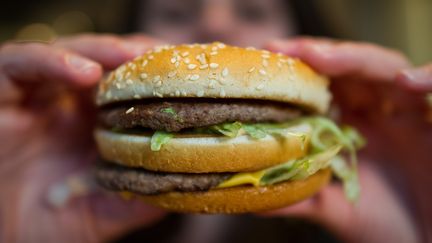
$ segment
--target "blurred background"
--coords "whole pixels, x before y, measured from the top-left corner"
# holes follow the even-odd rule
[[[328,36],[339,38],[374,42],[401,50],[409,56],[415,64],[421,64],[432,59],[432,14],[432,1],[427,0],[304,0],[291,0],[286,11],[288,16],[293,16],[297,26],[296,34],[302,34]],[[52,40],[58,36],[75,34],[82,32],[100,32],[123,33],[142,31],[147,31],[143,24],[155,13],[144,7],[157,1],[129,0],[99,0],[87,1],[81,0],[69,1],[42,0],[38,1],[16,0],[3,2],[0,11],[0,42],[11,39],[24,40]],[[179,1],[169,1],[163,0],[163,4],[169,5],[159,17],[171,22],[180,24],[189,21],[197,22],[197,5],[204,1],[187,0]],[[265,17],[255,9],[251,8],[242,14],[250,21]],[[230,1],[234,2],[258,2],[256,1]]]
[[[3,1],[0,11],[0,43],[8,40],[53,42],[56,38],[87,32],[124,34],[140,32],[164,39],[173,43],[222,41],[230,44],[259,46],[273,38],[287,38],[298,35],[309,35],[371,42],[397,49],[405,53],[414,63],[419,65],[432,60],[432,0],[244,0],[99,0],[87,1],[83,0],[67,1],[45,0],[33,1],[25,0]],[[146,229],[140,229],[117,242],[250,242],[284,242],[288,239],[293,242],[338,242],[326,230],[313,223],[298,219],[264,219],[251,216],[188,216],[172,214],[158,224]]]

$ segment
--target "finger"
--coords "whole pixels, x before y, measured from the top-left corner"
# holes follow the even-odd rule
[[[301,59],[310,65],[319,72],[329,76],[333,78],[347,76],[355,76],[369,80],[392,81],[399,70],[411,66],[406,58],[398,52],[371,44],[350,42],[338,42],[325,39],[299,38],[297,39],[272,41],[267,44],[266,48],[272,51],[279,52],[292,56],[297,57]]]
[[[414,91],[425,92],[432,92],[432,64],[430,64],[425,66],[417,68],[407,69],[404,70],[398,73],[396,81],[401,85],[406,88]]]
[[[311,220],[319,222],[338,232],[342,229],[346,229],[346,222],[349,222],[354,206],[348,203],[339,185],[329,185],[312,198],[301,202],[292,206],[264,213],[265,216],[293,216],[311,219]]]
[[[392,235],[391,232],[397,231],[400,236],[408,237],[411,240],[397,240],[397,242],[417,242],[412,240],[415,236],[415,230],[407,212],[402,206],[399,200],[374,167],[369,164],[362,163],[359,169],[360,183],[362,189],[360,200],[355,204],[350,203],[346,200],[341,187],[334,185],[328,186],[322,190],[314,197],[308,200],[293,206],[270,212],[267,215],[276,216],[297,216],[320,222],[342,238],[348,241],[358,240],[367,232],[371,238],[363,242],[396,242],[394,238],[390,241],[389,238],[398,237],[398,235]]]
[[[10,43],[4,45],[0,50],[0,69],[8,79],[16,82],[33,83],[39,81],[46,81],[55,82],[64,81],[69,84],[77,86],[87,86],[95,84],[102,77],[102,70],[100,65],[88,59],[74,53],[62,49],[54,48],[46,44],[34,43]]]
[[[97,35],[88,34],[64,38],[57,40],[53,45],[72,50],[97,62],[102,64],[106,69],[113,69],[125,62],[132,59],[137,56],[141,55],[154,46],[162,43],[161,41],[142,35],[134,35],[127,38],[123,38],[112,35]]]

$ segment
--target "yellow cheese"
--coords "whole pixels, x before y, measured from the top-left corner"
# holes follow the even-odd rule
[[[265,174],[265,170],[260,171],[248,173],[244,172],[245,173],[239,173],[235,175],[229,179],[219,184],[217,188],[223,188],[236,186],[240,185],[249,184],[256,186],[260,186],[260,181],[264,174]]]

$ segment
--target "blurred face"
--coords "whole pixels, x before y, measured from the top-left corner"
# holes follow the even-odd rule
[[[293,35],[295,31],[293,22],[287,7],[281,0],[147,0],[146,4],[142,4],[142,15],[140,21],[140,29],[157,37],[164,39],[173,43],[183,43],[202,42],[221,41],[230,44],[242,46],[252,46],[259,47],[268,40],[274,38],[280,38]]]

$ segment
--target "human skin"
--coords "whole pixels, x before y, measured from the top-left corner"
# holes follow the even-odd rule
[[[95,108],[92,104],[92,89],[102,77],[103,71],[111,69],[145,51],[159,42],[144,36],[130,36],[126,37],[83,35],[59,40],[53,44],[30,43],[4,43],[0,49],[0,85],[2,93],[0,99],[0,242],[99,242],[114,238],[139,226],[145,226],[158,220],[164,213],[160,210],[132,200],[126,201],[116,196],[92,189],[71,198],[60,205],[53,204],[48,196],[53,186],[64,183],[66,179],[74,176],[78,178],[89,173],[90,166],[95,163],[97,157],[92,138],[92,131],[95,120]]]
[[[343,239],[349,242],[417,242],[430,231],[430,222],[432,199],[426,185],[430,185],[432,181],[428,173],[432,168],[429,150],[432,146],[432,130],[431,107],[427,105],[425,97],[427,93],[432,91],[432,65],[417,68],[413,68],[403,55],[392,50],[366,43],[343,42],[326,39],[298,38],[289,40],[275,40],[265,46],[271,50],[300,58],[319,72],[332,79],[331,87],[335,104],[340,108],[338,112],[341,121],[358,127],[368,140],[368,145],[361,154],[360,171],[360,180],[362,187],[362,195],[357,205],[349,205],[343,197],[341,187],[337,185],[330,185],[313,198],[291,207],[275,211],[268,214],[274,216],[290,215],[304,217],[321,222]],[[397,180],[408,192],[397,188],[386,180],[388,174],[399,176]],[[410,211],[402,199],[401,194],[409,201]]]

